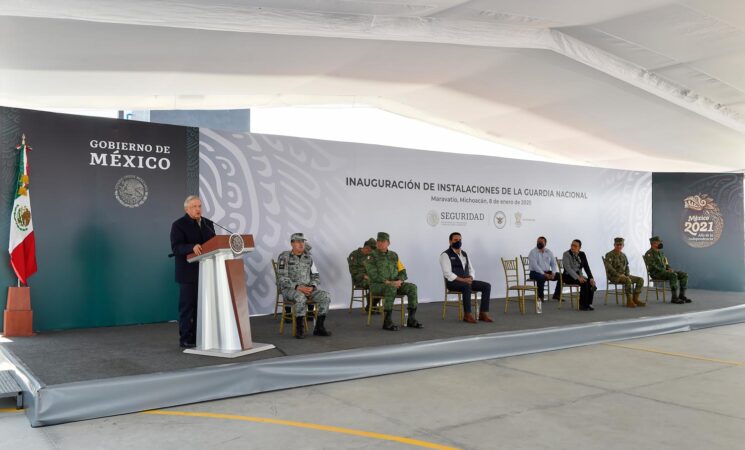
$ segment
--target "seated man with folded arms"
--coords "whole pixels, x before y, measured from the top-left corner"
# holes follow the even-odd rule
[[[369,259],[371,254],[376,248],[376,240],[373,238],[369,238],[363,245],[363,246],[351,252],[348,258],[348,264],[353,286],[356,288],[369,289],[369,277],[366,272],[364,264]],[[367,304],[366,310],[370,307]]]
[[[377,236],[376,249],[371,255],[370,259],[366,261],[365,267],[370,280],[371,294],[383,296],[384,314],[383,329],[395,332],[399,328],[392,322],[392,312],[394,301],[397,295],[403,295],[407,297],[409,313],[407,323],[407,328],[423,328],[423,326],[416,318],[417,304],[418,306],[417,288],[415,284],[407,282],[407,276],[406,269],[396,253],[389,250],[390,239],[388,233],[379,232]]]

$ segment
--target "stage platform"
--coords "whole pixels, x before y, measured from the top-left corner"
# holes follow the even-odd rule
[[[34,426],[46,425],[261,392],[494,358],[735,323],[745,322],[745,293],[734,293],[690,290],[694,303],[678,305],[651,300],[647,307],[630,309],[617,305],[612,294],[604,306],[602,290],[596,294],[594,312],[573,311],[566,303],[560,310],[556,301],[543,303],[543,314],[536,314],[530,301],[525,316],[519,313],[516,304],[511,304],[509,313],[505,314],[503,299],[492,299],[492,323],[468,324],[458,321],[456,311],[450,308],[446,321],[441,319],[442,303],[420,304],[418,319],[424,323],[425,329],[400,329],[397,333],[381,330],[381,316],[373,316],[372,326],[366,326],[366,316],[359,310],[331,310],[326,327],[335,334],[328,339],[307,334],[304,340],[293,339],[288,325],[283,335],[278,334],[279,320],[271,316],[253,317],[251,321],[254,340],[275,345],[275,349],[230,360],[183,353],[178,344],[176,323],[169,323],[46,332],[33,337],[0,339],[0,346],[7,365],[14,366],[27,389],[24,398],[29,419]]]

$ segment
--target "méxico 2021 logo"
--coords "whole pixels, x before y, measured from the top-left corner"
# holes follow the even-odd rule
[[[696,195],[684,198],[683,225],[683,238],[688,245],[695,248],[703,248],[708,247],[714,244],[720,239],[724,226],[724,219],[716,202],[707,194],[700,193]]]

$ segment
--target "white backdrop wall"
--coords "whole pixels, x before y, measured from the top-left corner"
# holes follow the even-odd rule
[[[233,230],[254,235],[257,250],[245,257],[252,314],[268,314],[274,309],[275,281],[270,261],[289,246],[289,235],[303,231],[313,246],[312,253],[321,274],[322,287],[332,294],[334,308],[348,306],[351,284],[345,257],[380,230],[391,234],[391,249],[397,252],[407,268],[410,280],[418,285],[421,302],[442,300],[443,286],[438,260],[451,231],[462,232],[464,245],[473,262],[477,278],[492,283],[492,297],[504,297],[505,282],[500,259],[527,255],[539,234],[548,237],[548,246],[559,258],[573,238],[580,238],[599,286],[605,288],[605,274],[600,257],[611,249],[614,236],[624,236],[632,272],[645,277],[642,253],[646,250],[651,232],[651,173],[591,168],[517,160],[268,135],[242,134],[200,129],[200,190],[206,216]]]

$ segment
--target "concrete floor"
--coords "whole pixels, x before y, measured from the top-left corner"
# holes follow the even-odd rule
[[[43,428],[32,429],[22,413],[0,411],[0,448],[17,449],[275,449],[325,449],[417,448],[414,444],[477,449],[745,449],[745,324],[690,332],[502,359],[290,390],[173,408],[167,412],[201,414],[195,417],[134,414]],[[300,428],[296,424],[260,423],[260,417],[338,427],[395,436],[364,436],[345,434],[335,430]],[[392,440],[396,436],[419,440],[408,444]],[[0,408],[12,408],[12,402],[0,399]]]

